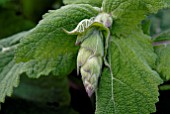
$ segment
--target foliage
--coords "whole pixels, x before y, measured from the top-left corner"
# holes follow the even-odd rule
[[[64,6],[56,10],[51,10],[43,16],[43,19],[31,30],[19,33],[9,37],[0,40],[0,102],[4,102],[6,96],[11,96],[14,87],[20,86],[14,91],[14,96],[34,103],[39,103],[41,107],[46,107],[46,104],[51,103],[56,107],[63,109],[66,107],[66,112],[60,112],[63,113],[77,113],[67,107],[69,107],[71,98],[69,92],[69,83],[67,76],[71,74],[76,67],[76,58],[83,60],[86,66],[82,64],[78,63],[86,73],[82,75],[83,81],[85,87],[89,84],[88,79],[94,86],[92,93],[95,91],[96,99],[96,105],[95,114],[134,114],[138,113],[145,114],[149,114],[156,111],[155,103],[159,101],[158,97],[159,95],[158,86],[164,82],[170,80],[170,59],[169,55],[170,49],[170,34],[169,30],[152,39],[149,32],[150,23],[149,18],[145,18],[152,13],[157,13],[159,9],[167,8],[169,4],[168,0],[156,0],[152,1],[148,0],[93,0],[82,1],[84,0],[63,0],[64,3],[69,5]],[[78,33],[76,28],[77,25],[84,31]],[[98,64],[99,60],[95,61],[96,57],[102,59],[99,68]],[[3,37],[18,32],[16,31],[4,35]],[[95,44],[99,36],[100,40],[99,45]],[[74,45],[82,42],[80,50],[79,47]],[[91,49],[91,53],[86,57],[87,51]],[[78,34],[72,34],[68,31],[74,31]],[[106,12],[108,16],[100,17]],[[85,52],[81,53],[81,49],[85,49]],[[94,77],[94,75],[97,71],[98,76]],[[0,18],[0,24],[3,24],[3,22]],[[7,16],[2,13],[2,17]],[[94,61],[89,61],[92,57]],[[98,79],[99,74],[101,74],[100,79]],[[26,25],[28,28],[33,26]],[[15,24],[11,24],[11,26],[16,26]],[[87,76],[86,72],[91,74]],[[22,28],[23,31],[28,29]],[[13,16],[13,13],[8,14]],[[32,21],[35,19],[29,19]],[[14,20],[17,22],[20,20]],[[92,34],[93,32],[98,34]],[[87,59],[82,59],[84,57]]]
[[[15,11],[7,10],[9,9],[3,9],[5,10],[1,10],[0,13],[0,24],[1,22],[0,31],[2,31],[4,32],[1,32],[0,36],[0,40],[1,39],[8,36],[12,35],[21,31],[28,30],[33,27],[34,27],[35,24],[32,22],[28,20],[26,20],[21,16],[17,16]]]
[[[89,4],[93,6],[100,7],[102,6],[102,1],[104,0],[64,0],[62,1],[66,4],[81,4],[79,3],[84,4]]]
[[[162,33],[154,39],[154,43],[155,47],[154,46],[155,52],[156,52],[158,56],[157,63],[157,71],[161,74],[162,78],[166,81],[170,80],[170,69],[169,71],[170,65],[170,53],[169,55],[170,49],[170,44],[169,46],[170,42],[170,30],[168,30]]]

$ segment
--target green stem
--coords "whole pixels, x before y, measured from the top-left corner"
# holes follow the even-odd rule
[[[165,46],[170,44],[170,40],[165,40],[167,41],[163,41],[153,42],[152,45],[155,46],[165,45]]]

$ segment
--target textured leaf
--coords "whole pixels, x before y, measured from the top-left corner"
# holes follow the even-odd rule
[[[20,40],[27,34],[28,34],[28,31],[23,31],[25,32],[21,32],[11,36],[7,38],[5,38],[1,40],[0,41],[0,49],[1,51],[4,46],[4,48],[8,48],[8,47],[16,44],[19,43]]]
[[[157,64],[157,70],[161,75],[163,79],[167,81],[170,80],[170,30],[169,30],[167,31],[166,31],[155,38],[154,41],[153,45],[155,45],[154,49],[155,49],[156,54],[158,55]]]
[[[83,5],[79,4],[81,5],[71,5],[65,6],[60,9],[55,11],[51,11],[51,13],[45,15],[43,20],[22,40],[16,52],[16,61],[19,62],[26,62],[30,60],[33,61],[30,65],[34,65],[35,66],[41,70],[44,69],[43,73],[46,75],[48,73],[52,71],[54,75],[67,75],[75,68],[76,58],[78,47],[73,44],[75,44],[76,36],[71,36],[66,34],[63,30],[63,28],[67,30],[71,30],[76,27],[76,26],[81,20],[90,18],[97,15],[97,12],[92,6],[88,5]]]
[[[13,62],[14,54],[14,50],[16,47],[16,45],[22,37],[28,33],[29,32],[23,32],[19,33],[10,37],[6,38],[2,40],[0,40],[0,102],[4,102],[6,94],[8,96],[10,96],[12,94],[13,88],[18,86],[19,79],[19,75],[20,75],[22,69],[21,69],[23,64],[15,64],[14,60]]]
[[[124,35],[132,32],[132,30],[136,29],[137,25],[140,24],[143,19],[145,19],[146,15],[150,14],[151,13],[155,13],[160,9],[167,6],[166,5],[162,0],[127,0],[104,0],[103,3],[103,9],[105,12],[112,13],[114,19],[114,23],[112,28],[113,30],[111,31],[115,34],[120,35]]]
[[[73,61],[73,59],[72,55],[66,54],[62,55],[64,56],[58,56],[55,60],[54,62],[54,59],[45,59],[41,61],[35,60],[31,60],[27,62],[25,62],[22,68],[22,72],[24,73],[25,71],[26,73],[28,76],[28,77],[33,78],[38,78],[43,75],[49,75],[52,71],[52,74],[55,74],[57,76],[65,76],[69,74],[72,70],[74,67],[76,61]],[[75,57],[74,59],[76,59]],[[64,66],[61,66],[62,65]]]
[[[112,72],[105,68],[101,77],[97,94],[97,99],[96,114],[140,114],[138,113],[145,114],[149,114],[155,111],[155,104],[158,100],[158,86],[162,81],[157,73],[151,69],[155,67],[156,54],[155,56],[154,51],[152,47],[150,38],[142,33],[142,31],[136,30],[133,34],[126,37],[112,37],[112,41],[110,43],[109,56],[108,58],[110,62],[111,66]]]
[[[101,7],[102,3],[103,0],[63,0],[64,4],[89,4],[93,6],[96,6]]]
[[[14,51],[9,51],[5,53],[4,52],[0,52],[0,102],[4,102],[6,94],[7,96],[11,96],[13,89],[13,87],[17,87],[18,85],[20,72],[21,66],[20,64],[15,64],[14,60],[13,62],[12,60],[14,55]]]

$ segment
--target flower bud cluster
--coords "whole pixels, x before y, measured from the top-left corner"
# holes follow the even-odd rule
[[[110,36],[110,32],[109,28],[112,26],[113,20],[111,15],[106,13],[100,13],[98,16],[90,18],[91,19],[85,19],[80,22],[74,30],[70,31],[63,29],[67,34],[73,35],[77,35],[77,39],[75,44],[77,45],[81,44],[77,58],[77,74],[79,74],[79,70],[81,72],[83,84],[84,84],[86,91],[90,97],[93,94],[97,87],[98,83],[98,79],[101,73],[103,62],[104,60],[104,64],[108,67],[110,68],[110,66],[106,59],[107,53],[108,44]],[[103,43],[104,41],[104,45]]]
[[[77,70],[79,74],[79,67],[82,76],[82,80],[87,93],[88,93],[88,96],[91,96],[93,94],[97,87],[98,83],[98,79],[101,73],[102,66],[103,62],[104,51],[103,40],[103,36],[101,32],[101,31],[96,28],[93,28],[88,30],[88,38],[80,38],[85,40],[81,43],[81,45],[77,58]],[[82,37],[85,37],[87,36],[87,33],[85,36],[83,34]],[[90,31],[92,32],[89,32]]]

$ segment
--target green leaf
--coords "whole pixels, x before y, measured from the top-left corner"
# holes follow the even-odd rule
[[[12,11],[5,9],[1,9],[0,12],[0,32],[1,30],[0,35],[0,39],[5,38],[3,37],[7,37],[9,36],[25,30],[28,30],[35,26],[36,25],[32,22],[28,20],[24,19],[24,17],[16,15],[16,11]]]
[[[48,62],[45,60],[41,62],[37,62],[36,60],[32,60],[28,62],[24,63],[15,63],[14,58],[14,51],[16,48],[19,42],[19,40],[29,33],[29,31],[27,32],[22,32],[7,38],[0,40],[0,44],[1,48],[0,53],[0,102],[4,102],[5,98],[5,96],[11,96],[11,95],[13,91],[13,87],[17,87],[18,85],[19,79],[21,74],[26,73],[29,77],[33,78],[37,78],[42,75],[48,75],[51,70],[54,70],[52,69],[44,69],[47,67],[54,66],[54,63],[59,66],[61,64],[65,64],[70,61],[71,61],[69,57],[68,57],[67,61],[63,61],[61,57],[59,55],[58,60],[59,58],[58,62],[56,62],[50,63],[49,59]],[[36,98],[34,97],[40,96],[40,92],[42,94],[43,92],[44,97],[47,97],[47,93],[46,95],[45,92],[49,93],[51,95],[56,96],[56,92],[57,93],[59,98],[55,97],[57,102],[58,101],[60,102],[64,105],[69,102],[68,88],[68,84],[67,79],[65,76],[64,78],[60,79],[62,78],[49,79],[51,82],[48,81],[48,79],[41,78],[40,80],[32,81],[35,83],[42,82],[42,86],[46,85],[50,88],[45,87],[44,86],[44,90],[39,88],[32,85],[32,86],[26,83],[26,84],[22,82],[20,88],[18,89],[19,93],[21,91],[28,90],[28,93],[23,93],[19,94],[19,96],[24,98],[26,97],[22,97],[27,94],[26,99],[34,99],[38,101],[42,100],[42,97]],[[66,66],[66,68],[62,68],[62,67],[58,69],[58,73],[62,73],[67,71],[64,70],[70,68],[70,66]],[[56,89],[55,95],[54,94],[49,92],[55,89],[52,89],[51,86],[55,86],[57,90]],[[33,90],[37,89],[38,93],[36,92],[32,93],[29,93],[31,89]],[[44,100],[49,100],[53,98],[51,97],[48,98],[50,99],[44,98]],[[66,59],[67,54],[63,55]],[[64,99],[60,97],[64,95]],[[29,98],[30,94],[33,95]],[[24,86],[22,89],[22,85],[24,85]],[[30,87],[34,87],[34,89],[32,88]],[[62,90],[58,89],[62,88]],[[66,100],[66,96],[68,97]],[[27,89],[24,88],[25,86]],[[40,83],[39,86],[41,85]]]
[[[2,40],[0,40],[0,102],[4,102],[6,94],[7,96],[11,96],[13,89],[13,87],[17,87],[18,85],[19,80],[19,76],[21,72],[22,68],[22,64],[15,64],[14,59],[13,61],[14,55],[14,50],[16,47],[16,45],[22,37],[28,33],[29,32],[23,32],[19,33],[10,37],[6,38]]]
[[[128,34],[132,32],[140,23],[141,25],[141,21],[147,17],[145,16],[151,13],[156,13],[158,10],[163,8],[166,7],[166,3],[161,0],[126,0],[104,0],[103,3],[103,8],[104,12],[111,13],[112,13],[114,19],[114,23],[112,27],[112,33],[118,35],[118,36]]]
[[[155,38],[153,43],[155,51],[158,56],[157,63],[157,68],[156,68],[157,70],[161,75],[163,79],[167,81],[170,80],[170,30],[168,30],[164,32]]]
[[[0,0],[0,6],[7,2],[8,1],[10,0]]]
[[[72,60],[77,58],[73,57],[71,56],[73,55],[65,54],[62,56],[58,56],[55,60],[53,59],[45,59],[41,61],[35,60],[31,60],[27,62],[23,63],[24,64],[22,68],[22,72],[24,73],[24,72],[26,73],[28,77],[33,78],[39,78],[41,76],[47,75],[46,76],[51,73],[54,74],[56,75],[54,76],[65,76],[71,73],[71,72],[74,68],[75,64],[76,61],[74,61]]]
[[[19,33],[18,33],[11,36],[3,39],[1,40],[0,41],[0,49],[1,51],[3,47],[6,48],[7,48],[16,44],[18,44],[21,39],[27,34],[28,34],[29,31],[24,31]]]
[[[92,7],[93,6],[80,4],[78,5],[69,5],[65,6],[58,10],[52,11],[48,14],[45,15],[43,20],[28,34],[24,37],[16,51],[16,56],[15,58],[17,62],[21,62],[34,61],[29,65],[33,65],[44,72],[40,75],[44,74],[46,75],[51,72],[55,75],[67,75],[75,68],[77,49],[78,51],[78,46],[73,45],[75,44],[76,36],[72,36],[68,35],[64,32],[63,28],[67,30],[71,30],[76,27],[76,26],[81,20],[90,18],[97,15],[97,11]],[[36,68],[35,71],[37,71]]]
[[[144,34],[149,35],[150,35],[150,30],[151,24],[151,20],[146,19],[146,21],[145,19],[142,23],[142,29]]]
[[[170,85],[168,84],[166,85],[162,85],[158,88],[162,91],[166,91],[170,90]]]
[[[5,53],[4,52],[0,52],[0,102],[4,102],[6,94],[7,96],[11,96],[13,89],[13,87],[17,87],[18,86],[20,71],[20,69],[23,67],[19,64],[14,64],[16,63],[12,60],[14,55],[14,51],[9,51]]]
[[[154,43],[164,41],[169,41],[170,39],[170,29],[168,30],[167,30],[158,35],[157,37],[153,39],[153,42],[156,42]]]
[[[29,31],[27,32],[22,32],[7,38],[0,40],[1,51],[0,52],[0,102],[4,102],[5,98],[5,96],[10,96],[13,92],[13,87],[17,87],[19,83],[20,79],[19,79],[21,74],[26,73],[29,77],[34,78],[36,78],[42,75],[48,75],[50,71],[49,72],[46,68],[45,70],[43,69],[47,67],[50,65],[59,64],[63,64],[63,62],[70,62],[69,55],[67,60],[66,61],[63,59],[59,57],[59,61],[57,62],[52,62],[48,60],[48,62],[44,61],[38,63],[38,62],[34,60],[24,63],[15,63],[14,58],[14,51],[18,44],[20,39],[22,38],[29,33]],[[67,105],[67,107],[70,103],[70,98],[68,85],[68,81],[66,77],[59,78],[55,78],[51,76],[52,77],[43,77],[38,80],[34,79],[25,79],[25,77],[22,77],[20,86],[14,91],[14,95],[21,98],[29,100],[33,102],[49,103],[54,103],[54,102],[58,103],[60,108]],[[65,67],[67,68],[60,69],[63,67],[59,68],[59,73],[66,72],[65,69],[66,69],[70,66]]]
[[[64,4],[89,4],[93,6],[101,7],[102,5],[102,1],[104,0],[63,0]]]
[[[108,58],[111,66],[112,72],[110,72],[106,67],[104,70],[100,80],[99,87],[97,91],[97,97],[96,114],[140,114],[138,113],[145,114],[149,114],[156,111],[155,104],[158,100],[158,85],[162,83],[162,81],[157,72],[152,69],[155,67],[156,56],[153,49],[151,44],[151,40],[148,36],[143,34],[141,30],[137,30],[132,34],[127,37],[117,37],[113,36],[110,43],[109,54]]]
[[[68,81],[67,77],[53,77],[55,76],[42,77],[38,79],[32,79],[28,78],[25,76],[21,76],[21,81],[19,87],[14,90],[14,96],[16,96],[20,98],[34,102],[44,103],[54,103],[58,104],[58,108],[64,106],[69,106],[70,104],[70,97]]]

